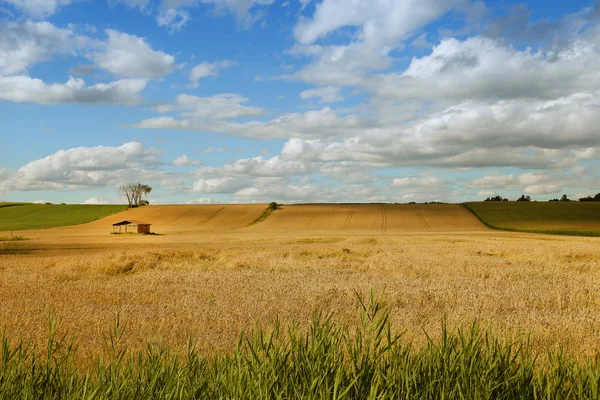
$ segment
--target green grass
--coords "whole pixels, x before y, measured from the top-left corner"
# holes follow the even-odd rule
[[[249,225],[253,225],[261,222],[267,219],[271,214],[273,212],[278,209],[279,209],[280,206],[276,203],[275,202],[271,202],[265,209],[259,217]]]
[[[82,224],[128,209],[126,205],[56,205],[34,204],[20,204],[2,203],[0,206],[0,231],[13,231],[31,229],[39,229]]]
[[[449,331],[443,324],[441,338],[417,350],[392,331],[389,313],[372,295],[370,301],[360,304],[360,327],[352,329],[336,324],[331,316],[316,312],[308,330],[304,332],[293,325],[284,327],[278,322],[268,329],[256,329],[248,334],[241,334],[235,353],[206,358],[196,350],[191,340],[185,355],[178,355],[167,347],[148,346],[145,352],[131,354],[120,343],[124,330],[118,320],[110,333],[106,335],[104,354],[89,368],[76,367],[76,344],[65,336],[58,336],[56,325],[51,318],[49,339],[43,353],[23,343],[12,342],[4,335],[0,363],[0,398],[7,399],[578,399],[600,399],[600,358],[577,362],[562,355],[560,350],[552,351],[544,365],[528,350],[527,342],[506,343],[474,325],[465,330]]]
[[[471,202],[463,205],[478,217],[482,223],[493,229],[499,229],[512,231],[577,236],[600,236],[600,203],[592,202]]]
[[[20,241],[29,240],[29,239],[23,236],[4,236],[0,237],[0,242],[5,242]]]

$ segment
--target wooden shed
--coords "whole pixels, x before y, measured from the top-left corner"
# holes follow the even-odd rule
[[[124,229],[124,233],[135,233],[150,234],[151,232],[150,230],[151,224],[145,222],[134,220],[124,220],[113,224],[113,233],[123,233],[123,227]]]

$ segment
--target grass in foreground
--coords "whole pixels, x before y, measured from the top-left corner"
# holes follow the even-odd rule
[[[20,204],[4,207],[0,207],[0,231],[12,231],[34,229],[40,229],[82,224],[102,218],[127,209],[126,205],[57,205],[35,204]]]
[[[597,399],[600,395],[600,358],[577,363],[562,356],[560,351],[553,351],[545,365],[538,365],[526,342],[507,344],[474,325],[466,330],[448,331],[443,324],[443,338],[416,350],[399,335],[392,333],[388,310],[372,294],[368,303],[360,301],[360,326],[352,331],[333,322],[331,316],[316,312],[307,331],[303,332],[293,325],[284,328],[278,321],[269,329],[256,329],[249,334],[241,334],[235,353],[211,358],[202,357],[191,340],[185,356],[180,356],[168,348],[149,346],[145,352],[130,355],[120,341],[124,331],[117,320],[114,329],[105,337],[105,353],[91,369],[79,369],[75,362],[76,345],[65,337],[56,335],[56,327],[51,318],[49,339],[44,354],[36,349],[3,337],[0,364],[0,397],[4,399],[36,398],[123,399],[299,399],[387,399],[490,398],[494,399],[581,398]]]
[[[578,236],[600,236],[600,203],[588,202],[472,202],[463,205],[479,218],[481,222],[490,228],[521,232]]]

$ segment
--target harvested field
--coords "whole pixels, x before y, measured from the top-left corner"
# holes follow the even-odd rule
[[[167,205],[147,206],[126,210],[80,226],[68,226],[46,231],[26,231],[22,233],[29,237],[62,239],[69,241],[73,236],[94,238],[91,243],[101,243],[108,240],[118,240],[115,238],[107,238],[107,234],[111,232],[113,223],[128,219],[133,220],[140,220],[152,224],[152,231],[161,234],[176,234],[196,233],[200,231],[227,230],[237,229],[249,226],[262,212],[266,205]],[[8,234],[0,231],[0,236]]]
[[[170,344],[183,351],[190,333],[198,338],[200,347],[210,354],[234,349],[240,331],[279,318],[306,327],[314,308],[334,313],[336,321],[357,325],[356,292],[366,295],[371,287],[384,294],[385,304],[391,307],[395,330],[403,332],[418,345],[427,343],[425,332],[435,335],[445,317],[450,328],[469,325],[475,320],[510,340],[530,333],[532,346],[543,355],[548,346],[561,345],[567,354],[589,357],[600,353],[600,257],[597,250],[600,239],[526,234],[487,230],[470,214],[459,214],[460,206],[423,205],[415,207],[386,205],[387,230],[381,230],[382,216],[381,205],[283,206],[262,223],[248,226],[264,210],[265,205],[205,206],[151,206],[125,212],[89,224],[23,233],[31,240],[10,242],[10,250],[0,255],[0,322],[11,338],[23,338],[43,346],[47,336],[47,319],[52,310],[61,321],[63,330],[77,336],[83,363],[103,347],[103,335],[109,330],[118,314],[127,328],[122,340],[132,349],[144,349],[148,342]],[[153,222],[162,236],[110,235],[110,223],[125,216]]]
[[[470,212],[460,205],[404,205],[382,204],[343,204],[337,205],[327,204],[285,205],[273,213],[269,219],[255,227],[261,230],[343,230],[377,231],[382,232],[391,231],[414,232],[441,231],[477,231],[486,229]]]

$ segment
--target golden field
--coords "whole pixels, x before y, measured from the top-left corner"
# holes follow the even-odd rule
[[[47,322],[51,311],[61,322],[61,329],[75,336],[83,358],[97,354],[117,315],[126,326],[125,341],[132,349],[141,349],[148,343],[170,343],[184,348],[191,334],[205,351],[214,353],[233,349],[241,330],[273,322],[276,317],[306,325],[314,308],[334,312],[336,320],[356,324],[356,292],[364,294],[371,288],[384,293],[385,302],[392,308],[395,327],[419,344],[426,340],[425,332],[436,336],[444,317],[450,327],[464,326],[476,321],[510,339],[530,335],[534,348],[543,349],[556,344],[572,355],[588,356],[600,353],[600,238],[567,237],[493,231],[484,227],[470,212],[458,205],[371,205],[285,205],[261,223],[253,224],[267,205],[149,206],[119,213],[84,225],[18,233],[31,240],[0,244],[0,324],[10,337],[31,340],[43,346],[47,333]],[[111,224],[127,218],[151,222],[157,235],[111,235]]]

